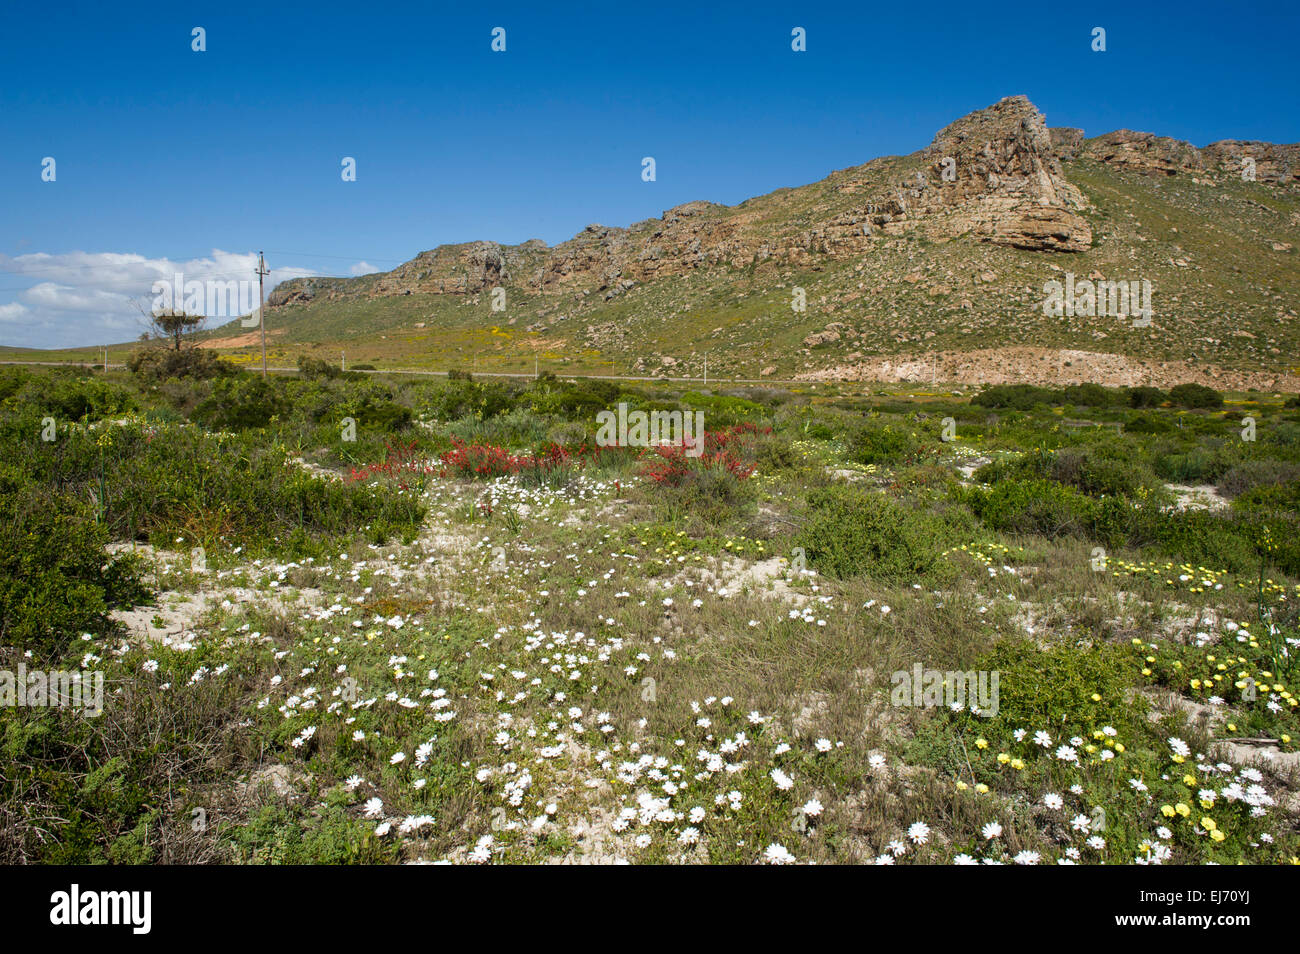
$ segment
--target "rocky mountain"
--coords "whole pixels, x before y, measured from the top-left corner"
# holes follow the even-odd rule
[[[697,200],[625,228],[593,225],[553,248],[537,239],[513,246],[484,241],[437,247],[392,270],[355,279],[297,279],[274,289],[267,323],[285,353],[346,345],[350,354],[398,366],[518,369],[542,360],[557,370],[674,375],[698,374],[708,353],[713,374],[751,377],[1078,380],[1169,383],[1171,379],[1271,388],[1288,386],[1300,363],[1295,310],[1300,289],[1293,248],[1300,238],[1300,146],[1226,140],[1201,148],[1163,136],[1123,130],[1088,139],[1082,130],[1049,126],[1027,97],[1012,96],[951,123],[915,154],[883,158],[833,173],[818,183],[774,192],[730,207]],[[1043,315],[1044,284],[1067,274],[1084,282],[1149,282],[1154,289],[1151,325],[1139,329],[1116,314]]]

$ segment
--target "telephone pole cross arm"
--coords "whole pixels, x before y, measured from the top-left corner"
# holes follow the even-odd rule
[[[259,301],[258,308],[261,330],[262,368],[263,378],[267,376],[265,325],[265,316],[264,312],[265,302],[263,283],[264,277],[270,272],[266,269],[262,251],[259,251],[259,259],[257,271],[259,278]]]

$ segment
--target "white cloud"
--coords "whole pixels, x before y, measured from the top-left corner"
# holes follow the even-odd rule
[[[381,270],[363,260],[352,266],[349,270],[351,275],[355,277],[379,272]]]
[[[25,306],[20,303],[15,302],[1,305],[0,306],[0,322],[17,322],[25,320],[28,310]]]
[[[154,283],[194,282],[225,282],[245,280],[256,283],[256,254],[213,250],[210,256],[177,262],[166,258],[147,258],[138,254],[73,252],[64,254],[33,253],[12,257],[0,255],[0,270],[36,282],[26,289],[6,293],[17,300],[0,304],[0,321],[5,325],[0,344],[47,348],[58,348],[127,341],[137,338],[146,325],[142,312],[150,312],[155,298]],[[272,269],[264,288],[268,294],[280,281],[319,274],[311,269],[290,266]]]

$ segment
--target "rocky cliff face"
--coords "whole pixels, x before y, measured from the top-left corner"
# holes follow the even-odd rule
[[[1243,158],[1250,157],[1255,160],[1256,172],[1256,181],[1275,183],[1300,183],[1300,144],[1276,144],[1254,141],[1223,140],[1208,145],[1201,151],[1207,165],[1227,174],[1240,175],[1243,168]]]
[[[1087,203],[1065,177],[1043,117],[1024,96],[1014,96],[960,119],[941,131],[927,148],[909,157],[882,159],[835,174],[823,182],[754,199],[734,208],[693,201],[625,229],[592,224],[573,238],[551,249],[537,239],[512,247],[482,241],[428,250],[389,273],[357,279],[299,279],[280,285],[270,300],[273,305],[327,298],[399,295],[416,292],[455,295],[475,294],[499,285],[543,292],[569,290],[610,299],[641,283],[712,266],[761,267],[767,264],[808,264],[819,257],[846,258],[868,254],[877,242],[916,229],[939,241],[967,235],[984,242],[1026,249],[1071,252],[1090,248],[1092,235],[1081,213]]]
[[[1255,181],[1277,184],[1300,183],[1300,144],[1286,145],[1255,141],[1222,140],[1200,149],[1188,142],[1143,132],[1120,130],[1089,140],[1084,139],[1082,130],[1066,128],[1049,129],[1054,152],[1062,160],[1086,158],[1124,169],[1150,175],[1207,174],[1240,177],[1246,168],[1246,158],[1255,162]]]
[[[1204,167],[1199,151],[1189,143],[1148,133],[1119,130],[1088,141],[1078,152],[1084,157],[1145,173],[1172,175],[1182,172],[1198,172]]]

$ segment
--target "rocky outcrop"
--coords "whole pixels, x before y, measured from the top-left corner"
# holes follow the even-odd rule
[[[1078,153],[1084,157],[1146,174],[1173,175],[1184,172],[1201,171],[1203,164],[1199,151],[1189,143],[1168,137],[1161,137],[1148,133],[1119,130],[1086,142]]]
[[[1255,141],[1222,140],[1206,146],[1202,151],[1206,165],[1226,174],[1240,176],[1246,165],[1244,160],[1247,156],[1255,160],[1255,181],[1274,183],[1300,183],[1300,144],[1277,144]]]
[[[1076,158],[1084,142],[1084,130],[1070,127],[1051,127],[1049,131],[1054,149],[1059,159],[1070,160]]]
[[[931,161],[937,188],[931,193],[938,203],[922,203],[927,212],[943,206],[954,211],[953,226],[969,225],[980,239],[993,243],[1034,250],[1081,251],[1091,247],[1092,237],[1088,222],[1078,213],[1087,206],[1080,192],[1066,180],[1042,115],[1024,96],[1013,96],[953,123],[940,132],[923,154]],[[954,181],[944,182],[945,168]]]
[[[1082,140],[1082,131],[1062,128],[1050,130],[1055,154],[1062,159],[1085,158],[1143,174],[1167,176],[1182,174],[1212,173],[1237,177],[1248,171],[1248,159],[1253,160],[1255,181],[1277,184],[1300,184],[1300,144],[1277,144],[1255,141],[1222,140],[1200,149],[1187,142],[1149,133],[1120,130],[1089,140]]]
[[[701,201],[689,202],[625,229],[594,224],[555,248],[535,239],[513,247],[485,241],[437,247],[388,272],[342,281],[350,291],[304,278],[279,285],[271,304],[302,302],[314,294],[366,297],[420,293],[475,296],[500,285],[535,292],[572,291],[579,296],[598,295],[608,299],[660,278],[718,266],[764,267],[776,264],[814,265],[819,258],[840,259],[867,255],[878,240],[917,229],[940,241],[967,235],[977,240],[1031,250],[1078,251],[1091,247],[1091,231],[1081,213],[1085,200],[1063,175],[1053,140],[1036,108],[1024,96],[1014,96],[956,121],[939,133],[929,147],[910,157],[880,159],[833,175],[823,182],[754,199],[734,208]],[[795,215],[781,207],[802,203]]]

